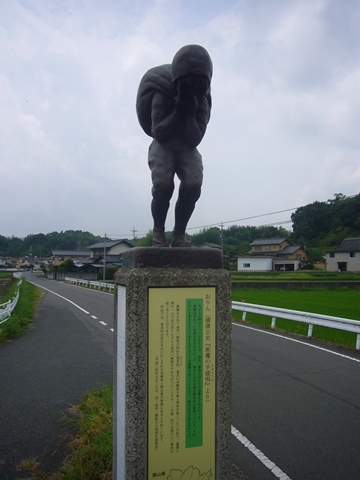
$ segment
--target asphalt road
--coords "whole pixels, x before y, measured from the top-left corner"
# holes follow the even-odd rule
[[[273,334],[269,331],[234,325],[233,329],[232,370],[233,374],[232,389],[232,424],[267,458],[260,462],[233,437],[233,455],[237,464],[254,480],[264,480],[277,478],[299,480],[355,480],[360,478],[360,354],[343,349],[329,347],[314,341],[306,342],[300,337],[289,337]],[[276,465],[269,465],[268,459]],[[275,476],[269,468],[274,469]]]
[[[113,296],[99,292],[91,292],[59,283],[33,277],[35,282],[62,295],[66,295],[90,313],[86,313],[62,298],[47,291],[37,310],[34,324],[26,334],[11,342],[0,345],[0,480],[8,480],[21,477],[15,466],[25,459],[37,457],[49,471],[57,469],[67,455],[65,438],[66,430],[60,422],[61,415],[72,405],[80,403],[87,391],[100,387],[112,380],[113,358],[113,334],[110,329],[113,321]],[[104,326],[100,321],[109,324]]]
[[[232,461],[253,480],[272,480],[276,478],[298,480],[354,480],[360,478],[360,359],[359,352],[326,346],[313,341],[307,342],[300,337],[274,335],[270,332],[245,326],[234,325],[232,357],[233,370],[232,423],[233,427]],[[25,458],[37,456],[50,468],[56,469],[65,455],[59,416],[69,405],[79,403],[87,391],[102,385],[112,379],[113,323],[113,295],[33,277],[33,281],[48,290],[37,311],[34,325],[26,335],[10,343],[0,346],[0,480],[15,478],[13,465]]]

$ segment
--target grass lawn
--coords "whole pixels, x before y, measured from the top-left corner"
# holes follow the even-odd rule
[[[318,281],[360,281],[360,273],[356,272],[331,272],[312,270],[297,270],[299,271],[287,272],[239,272],[235,271],[231,272],[231,277],[233,282],[269,281],[290,282],[303,281],[301,282]]]
[[[243,301],[249,303],[322,314],[352,319],[360,321],[360,290],[356,289],[340,289],[332,290],[311,288],[313,289],[286,290],[274,289],[239,289],[233,290],[232,297],[233,301]],[[354,348],[356,341],[356,335],[350,332],[346,332],[319,326],[314,326],[313,333],[313,337],[319,339],[332,342],[338,344],[349,346]],[[308,324],[278,319],[275,326],[279,329],[303,335],[307,334]],[[248,313],[245,319],[249,322],[268,327],[271,325],[271,317]],[[242,312],[237,311],[233,311],[233,319],[242,319]]]
[[[23,334],[28,328],[35,314],[36,307],[41,299],[42,291],[24,279],[23,280],[20,286],[20,296],[17,304],[9,319],[0,325],[0,343],[17,337],[18,336]],[[14,297],[17,290],[17,282],[13,282],[6,292],[1,302],[4,302]]]

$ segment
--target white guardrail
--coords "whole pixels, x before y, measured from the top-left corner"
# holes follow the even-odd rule
[[[79,279],[75,278],[65,277],[65,281],[71,283],[75,285],[86,286],[84,287],[92,288],[100,290],[101,289],[106,290],[107,288],[109,292],[114,289],[114,285],[113,283],[101,282]]]
[[[356,341],[356,349],[360,351],[360,321],[325,315],[273,307],[258,305],[242,302],[238,302],[232,301],[232,309],[243,312],[242,320],[246,320],[246,313],[254,313],[266,316],[272,317],[271,328],[276,328],[276,319],[279,318],[300,322],[308,324],[308,331],[307,336],[311,339],[314,325],[318,325],[336,329],[348,331],[357,334]],[[110,283],[91,281],[65,277],[65,281],[76,285],[80,285],[92,288],[105,289],[114,290],[114,284]]]
[[[16,293],[14,297],[10,300],[2,304],[0,304],[0,324],[1,324],[7,321],[10,317],[12,312],[15,308],[17,304],[19,297],[19,288],[22,282],[22,279],[20,279],[17,284],[18,288]]]
[[[242,320],[246,320],[246,313],[254,313],[266,316],[272,317],[271,328],[275,328],[276,324],[276,319],[279,318],[301,322],[308,324],[308,331],[307,336],[312,338],[313,325],[318,325],[336,329],[348,331],[357,334],[356,341],[356,349],[360,350],[360,321],[337,317],[286,309],[258,305],[234,301],[232,304],[232,309],[244,312],[243,313]]]

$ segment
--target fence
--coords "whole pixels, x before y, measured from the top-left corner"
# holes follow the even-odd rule
[[[10,300],[2,304],[0,304],[0,324],[1,324],[7,321],[10,317],[12,312],[15,308],[17,304],[19,298],[20,292],[19,288],[22,282],[22,279],[20,278],[17,284],[18,289],[14,297]]]
[[[244,312],[243,313],[242,320],[246,320],[246,313],[254,313],[266,316],[272,317],[271,328],[275,328],[277,318],[301,322],[308,324],[308,332],[307,336],[311,338],[313,330],[313,325],[319,325],[331,328],[348,331],[357,334],[356,341],[356,349],[360,350],[360,321],[331,316],[285,309],[258,305],[241,302],[232,302],[232,309]]]
[[[331,328],[348,331],[357,334],[356,341],[356,349],[360,351],[360,321],[331,316],[279,308],[258,305],[242,302],[238,302],[232,301],[232,309],[244,312],[241,320],[246,320],[246,313],[254,313],[266,316],[272,317],[271,328],[275,328],[277,318],[301,322],[308,324],[308,335],[309,339],[312,335],[314,325],[319,325]],[[76,285],[82,285],[91,288],[105,289],[108,288],[109,292],[114,289],[114,284],[110,283],[98,282],[66,277],[65,281],[69,282]]]
[[[104,292],[107,288],[109,292],[114,289],[114,285],[113,283],[101,282],[94,281],[75,278],[67,277],[65,277],[65,281],[69,283],[71,283],[75,285],[80,285],[85,287],[92,288],[100,290],[101,288]]]
[[[66,281],[65,279],[71,275],[76,275],[76,279],[77,278],[85,280],[91,280],[96,281],[98,278],[98,273],[90,272],[76,272],[76,274],[70,273],[72,272],[67,272],[55,270],[54,270],[50,272],[47,272],[46,276],[48,279],[62,281]]]

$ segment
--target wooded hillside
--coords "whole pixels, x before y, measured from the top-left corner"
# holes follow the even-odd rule
[[[340,245],[345,238],[360,236],[360,194],[351,197],[347,197],[340,193],[334,195],[334,199],[331,199],[325,202],[315,202],[306,206],[297,209],[291,217],[293,224],[293,232],[291,236],[292,241],[305,245],[309,249],[314,249],[320,252],[324,252]]]
[[[211,243],[223,246],[224,252],[229,258],[248,253],[250,249],[250,243],[256,239],[263,238],[287,237],[294,244],[304,245],[308,251],[311,261],[321,260],[326,251],[334,248],[340,245],[344,238],[355,236],[360,236],[360,194],[351,197],[347,197],[340,193],[334,195],[334,199],[323,202],[317,202],[298,208],[292,215],[293,231],[286,230],[282,227],[268,226],[239,226],[233,225],[227,228],[213,227],[201,230],[197,233],[189,236],[190,240],[196,247],[206,243]],[[60,249],[77,250],[85,250],[90,245],[101,241],[101,237],[92,234],[88,232],[70,230],[53,233],[29,235],[22,239],[15,237],[5,237],[0,235],[0,256],[24,257],[22,256],[42,257],[51,256],[51,251]],[[135,245],[151,245],[152,236],[150,231],[146,237],[131,242]],[[171,236],[170,231],[166,235]]]
[[[53,250],[86,250],[86,247],[97,242],[101,241],[101,237],[92,234],[88,232],[69,230],[64,232],[53,232],[46,234],[31,234],[22,239],[15,237],[5,237],[0,235],[0,256],[22,257],[27,256],[47,257],[51,256]]]

